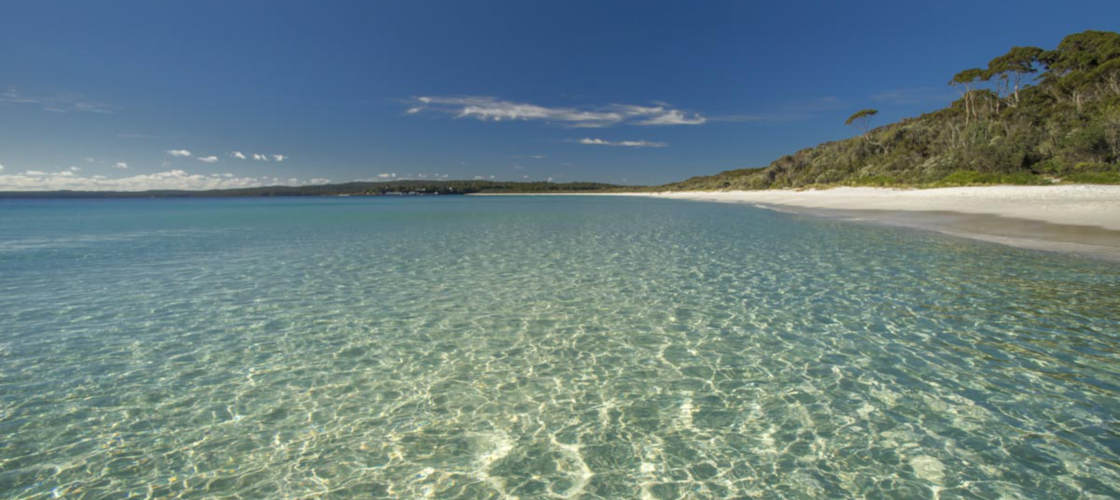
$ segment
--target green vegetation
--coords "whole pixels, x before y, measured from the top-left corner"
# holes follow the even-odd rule
[[[961,91],[961,97],[945,109],[870,130],[855,138],[822,144],[780,158],[764,168],[733,170],[667,185],[662,189],[757,189],[847,185],[928,187],[985,184],[1046,184],[1062,182],[1120,183],[1120,33],[1088,31],[1065,37],[1056,49],[1047,51],[1036,47],[1017,47],[991,60],[987,68],[970,68],[955,74],[948,83]],[[852,115],[845,124],[866,123],[877,112],[868,108]]]
[[[622,191],[630,189],[615,185],[585,182],[559,183],[545,182],[514,182],[471,180],[433,181],[404,180],[388,182],[356,182],[295,187],[285,186],[198,191],[162,190],[130,192],[96,191],[0,192],[0,198],[139,198],[162,197],[243,197],[293,196],[330,196],[455,195],[480,193],[548,193],[608,191]]]
[[[845,125],[851,125],[854,123],[858,123],[863,132],[865,137],[869,130],[872,117],[878,113],[878,110],[874,109],[863,109],[853,114],[845,121]]]

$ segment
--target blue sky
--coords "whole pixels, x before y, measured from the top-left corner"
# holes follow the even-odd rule
[[[200,188],[398,178],[496,179],[662,183],[733,168],[764,165],[786,153],[856,133],[842,121],[859,108],[878,108],[877,125],[940,108],[956,96],[946,83],[957,70],[981,65],[1016,44],[1054,48],[1064,35],[1088,29],[1117,30],[1120,2],[863,2],[318,2],[62,2],[46,1],[6,2],[0,29],[0,189]]]

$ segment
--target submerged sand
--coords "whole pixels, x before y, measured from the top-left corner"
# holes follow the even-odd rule
[[[631,193],[626,195],[732,203],[745,203],[779,210],[931,230],[960,236],[1033,249],[1068,252],[1120,261],[1120,185],[1057,185],[1053,186],[994,186],[927,189],[857,188],[837,188],[821,190],[792,190]]]

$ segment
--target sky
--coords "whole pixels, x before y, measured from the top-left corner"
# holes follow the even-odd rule
[[[107,189],[196,189],[394,179],[468,179],[594,181],[628,184],[659,184],[730,169],[761,166],[796,150],[859,133],[842,122],[863,107],[879,109],[874,126],[942,108],[958,95],[945,83],[959,70],[985,64],[1016,44],[1054,48],[1065,35],[1089,29],[1120,30],[1120,2],[928,2],[651,2],[400,1],[396,2],[176,1],[96,2],[34,0],[0,2],[0,190]]]

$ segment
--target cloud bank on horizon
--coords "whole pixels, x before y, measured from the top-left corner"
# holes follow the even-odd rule
[[[37,170],[27,170],[20,173],[3,174],[0,166],[0,191],[53,191],[64,190],[87,191],[134,191],[157,190],[201,190],[246,188],[270,186],[299,186],[325,184],[331,183],[329,178],[281,178],[273,176],[239,176],[232,173],[192,174],[180,169],[176,169],[148,174],[141,174],[119,178],[112,178],[102,175],[82,176],[77,174],[75,167],[57,172],[48,172]],[[124,162],[118,162],[116,168],[128,168]]]

